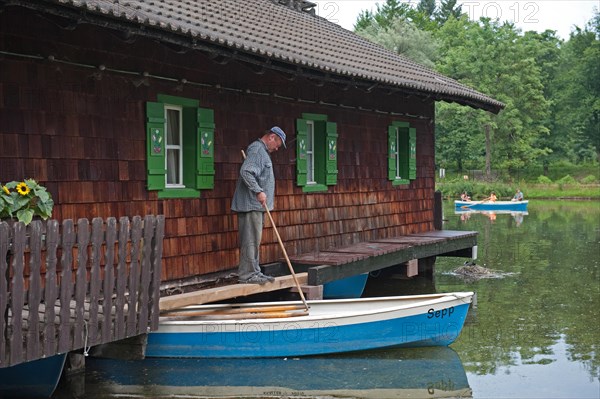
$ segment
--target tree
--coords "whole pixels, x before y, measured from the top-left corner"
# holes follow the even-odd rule
[[[485,142],[485,131],[489,129],[492,141],[492,152],[488,156],[495,168],[507,169],[513,171],[535,160],[548,152],[547,148],[536,148],[537,139],[549,132],[546,124],[549,107],[549,103],[544,96],[540,69],[535,60],[527,51],[527,47],[514,26],[508,23],[501,24],[483,18],[478,22],[472,22],[463,16],[459,19],[450,18],[439,30],[436,36],[441,44],[441,57],[437,65],[439,71],[485,93],[506,104],[506,108],[496,116],[479,110],[477,115],[466,118],[454,108],[442,105],[438,109],[436,130],[448,133],[448,137],[438,143],[446,143],[446,148],[438,147],[438,162],[440,157],[449,156],[449,147],[461,146],[471,148],[478,143],[482,149]],[[469,142],[465,144],[462,138],[456,141],[453,133],[456,129],[469,135]]]
[[[382,28],[387,28],[391,26],[396,19],[406,19],[412,9],[408,3],[402,3],[398,0],[387,0],[382,6],[376,3],[376,13],[366,10],[365,10],[360,13],[354,26],[355,31],[363,30],[374,23]]]
[[[434,68],[438,50],[438,44],[431,33],[417,29],[411,22],[405,19],[399,18],[386,27],[381,26],[374,20],[367,26],[356,31],[356,33],[386,48],[404,56],[422,65],[432,68]]]
[[[553,98],[556,105],[553,116],[553,136],[569,138],[563,141],[568,147],[564,148],[562,152],[564,156],[575,162],[600,160],[600,15],[597,9],[594,16],[584,29],[577,27],[571,33],[569,40],[562,48],[562,55],[553,86],[554,90]]]
[[[439,25],[442,25],[451,18],[458,19],[461,17],[462,11],[462,6],[456,6],[457,0],[442,0],[439,8],[435,14],[435,18]]]

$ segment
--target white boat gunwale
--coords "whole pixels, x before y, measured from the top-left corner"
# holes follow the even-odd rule
[[[164,326],[176,326],[214,324],[250,324],[263,323],[274,324],[292,321],[297,322],[320,321],[324,320],[331,321],[342,319],[371,316],[379,314],[392,313],[409,309],[414,309],[416,314],[421,313],[418,309],[439,305],[458,300],[465,300],[463,304],[470,304],[474,292],[451,292],[453,293],[430,294],[417,295],[352,299],[311,300],[307,301],[309,308],[308,314],[299,316],[275,318],[262,318],[258,317],[244,319],[241,314],[239,318],[226,320],[222,319],[218,320],[206,318],[204,319],[200,316],[181,316],[169,317],[167,311],[160,319],[160,324]],[[330,307],[358,302],[362,304],[378,302],[397,302],[405,301],[409,303],[394,305],[366,310],[362,309],[336,313],[331,312],[315,314],[310,313],[310,305],[322,305]],[[253,307],[284,306],[299,305],[299,301],[286,301],[282,302],[260,302],[239,304],[240,309]],[[216,305],[192,305],[181,308],[187,310],[223,310],[232,308],[232,304],[218,304]]]

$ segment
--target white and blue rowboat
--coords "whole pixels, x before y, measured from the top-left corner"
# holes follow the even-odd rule
[[[465,209],[493,211],[498,211],[502,210],[511,211],[527,211],[528,200],[520,201],[497,201],[493,202],[487,201],[465,201],[455,200],[454,203],[456,209]]]
[[[471,291],[439,294],[370,298],[308,301],[309,309],[308,313],[300,302],[281,302],[190,306],[165,313],[160,318],[158,330],[149,334],[146,352],[146,357],[203,358],[248,358],[306,356],[396,347],[437,346],[448,346],[460,335],[473,295]]]

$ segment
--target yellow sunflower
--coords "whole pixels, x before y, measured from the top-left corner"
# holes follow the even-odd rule
[[[19,194],[23,196],[29,194],[30,190],[30,189],[26,183],[24,182],[22,182],[17,185],[16,189]]]
[[[10,191],[9,190],[6,186],[2,186],[4,192],[8,195],[10,195]]]

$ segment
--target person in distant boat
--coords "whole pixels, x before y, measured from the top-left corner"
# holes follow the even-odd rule
[[[522,191],[521,193],[520,189],[517,189],[515,194],[512,200],[514,202],[519,201],[523,201],[524,197]]]
[[[466,191],[464,191],[461,195],[461,200],[464,201],[471,201],[470,195],[469,197]]]
[[[231,209],[238,214],[238,224],[240,244],[240,258],[238,270],[238,278],[240,283],[261,284],[274,281],[273,277],[262,273],[259,262],[259,249],[263,231],[265,205],[271,211],[274,205],[275,181],[272,162],[270,154],[276,151],[282,146],[286,148],[286,135],[281,128],[274,126],[255,141],[249,145],[246,151],[247,156],[240,168],[240,172],[232,202]]]
[[[497,199],[497,197],[493,191],[492,191],[489,197],[484,200],[484,201],[495,202]]]

